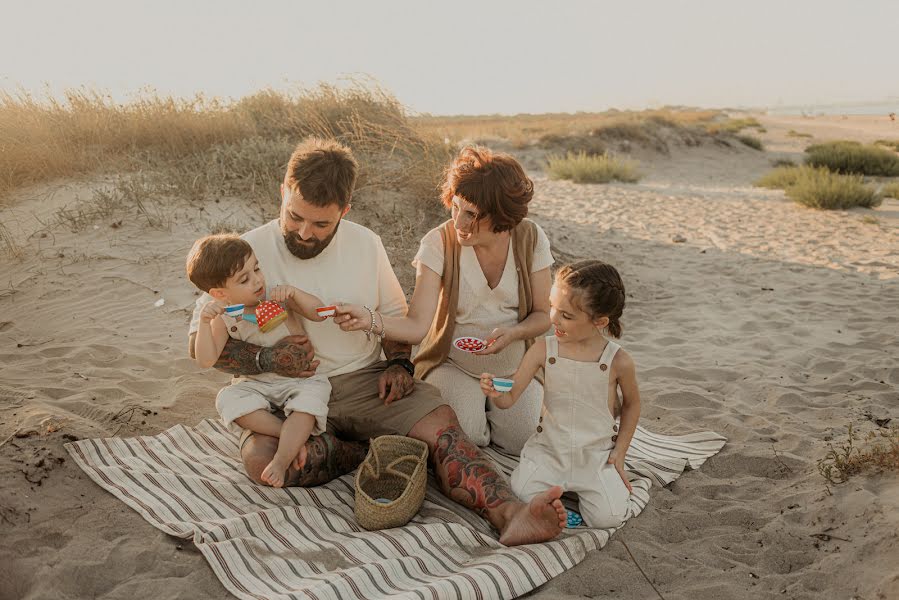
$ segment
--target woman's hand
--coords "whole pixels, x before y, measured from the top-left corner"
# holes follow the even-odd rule
[[[493,385],[493,381],[494,375],[489,373],[482,373],[480,380],[480,386],[484,395],[494,400],[495,400],[503,395],[503,393],[496,390]]]
[[[489,355],[498,353],[517,339],[513,333],[512,328],[500,327],[493,330],[486,340],[488,347],[473,354],[478,355]]]
[[[624,468],[625,455],[625,451],[621,451],[617,446],[611,450],[607,463],[615,466],[615,468],[629,492],[633,491]]]
[[[362,306],[353,304],[336,304],[336,313],[333,319],[335,324],[339,325],[342,331],[368,331],[371,325],[371,313]]]

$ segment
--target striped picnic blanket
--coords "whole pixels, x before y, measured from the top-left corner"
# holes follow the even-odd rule
[[[93,480],[142,515],[152,525],[173,536],[193,540],[225,587],[240,599],[296,599],[327,600],[395,597],[431,600],[466,598],[490,600],[513,598],[525,594],[582,561],[588,551],[604,547],[613,531],[582,527],[567,530],[550,542],[516,547],[503,547],[488,522],[444,497],[431,479],[420,513],[405,527],[371,532],[361,529],[354,520],[354,479],[351,473],[320,487],[276,489],[255,484],[244,474],[235,436],[218,421],[205,420],[195,427],[176,426],[155,436],[82,440],[65,446],[76,462]],[[726,440],[713,432],[671,437],[638,428],[627,457],[633,487],[640,512],[648,502],[651,480],[663,485],[677,478],[685,468],[696,468],[721,448]],[[508,476],[518,459],[488,447],[487,454]]]

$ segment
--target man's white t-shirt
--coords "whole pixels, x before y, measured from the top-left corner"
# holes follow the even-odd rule
[[[382,242],[374,232],[354,222],[341,220],[336,234],[328,246],[316,257],[309,259],[299,259],[288,251],[277,219],[246,233],[242,236],[253,248],[268,289],[280,284],[288,284],[317,296],[327,305],[341,302],[366,305],[388,316],[405,316],[407,307],[405,296],[393,270]],[[330,318],[320,322],[303,321],[317,360],[321,362],[315,374],[333,376],[356,371],[381,359],[381,345],[376,335],[367,340],[363,331],[343,332]],[[201,308],[213,298],[204,293],[197,301],[190,327],[190,334],[197,332]]]

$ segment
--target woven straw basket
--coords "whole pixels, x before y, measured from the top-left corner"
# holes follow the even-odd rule
[[[360,525],[369,531],[402,526],[411,520],[422,505],[426,489],[428,448],[424,442],[404,436],[386,435],[372,440],[367,456],[357,471],[355,482],[355,515]]]

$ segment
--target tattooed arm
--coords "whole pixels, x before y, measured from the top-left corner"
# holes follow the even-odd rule
[[[387,367],[379,379],[379,398],[387,404],[404,397],[411,393],[414,388],[414,381],[412,375],[401,364],[394,364]],[[407,365],[411,354],[411,348],[408,344],[394,341],[382,340],[382,349],[388,361],[405,359]]]
[[[313,375],[319,363],[314,357],[314,351],[306,336],[287,336],[271,347],[264,347],[229,338],[217,362],[213,365],[216,369],[232,375],[252,375],[264,372],[272,372],[288,377],[309,377]],[[195,344],[196,334],[190,334],[189,339],[189,352],[191,357],[195,357]]]

